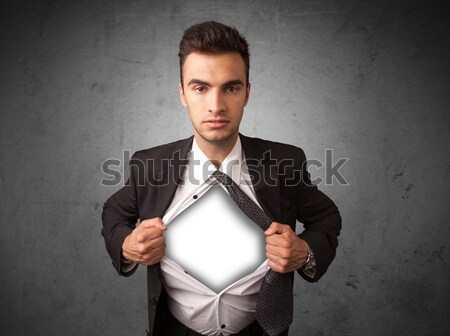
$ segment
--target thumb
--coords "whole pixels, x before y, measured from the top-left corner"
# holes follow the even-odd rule
[[[157,228],[163,231],[167,230],[167,226],[165,226],[165,225],[159,217],[155,217],[157,218],[154,218],[142,221],[140,224],[143,228]]]
[[[269,228],[265,231],[265,235],[268,236],[276,234],[281,234],[287,231],[287,230],[291,228],[287,225],[276,222],[272,222]]]

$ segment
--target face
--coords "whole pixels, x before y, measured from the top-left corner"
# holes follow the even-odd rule
[[[229,53],[218,55],[209,55],[198,53],[191,53],[187,57],[183,66],[183,86],[179,86],[181,102],[188,110],[194,130],[194,135],[198,144],[226,146],[233,145],[238,138],[239,126],[243,113],[244,108],[249,100],[250,85],[246,85],[246,75],[244,62],[238,53]]]

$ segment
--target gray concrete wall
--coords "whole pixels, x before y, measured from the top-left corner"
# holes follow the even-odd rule
[[[178,76],[177,45],[184,29],[193,23],[211,19],[234,25],[249,39],[252,55],[251,75],[252,95],[240,130],[245,134],[300,145],[311,159],[324,160],[326,149],[333,149],[333,159],[350,158],[340,171],[350,185],[320,185],[338,204],[345,222],[336,261],[321,282],[312,285],[296,278],[296,314],[291,335],[446,335],[450,334],[449,251],[449,178],[450,171],[449,128],[450,28],[444,1],[225,1],[1,1],[0,96],[1,147],[0,170],[1,216],[0,333],[6,335],[144,335],[146,312],[145,273],[143,268],[130,278],[119,278],[113,269],[100,234],[102,204],[118,187],[101,187],[102,163],[109,158],[121,159],[125,150],[133,151],[191,135],[187,114],[179,102],[177,90]],[[325,176],[325,170],[312,167],[313,176]]]

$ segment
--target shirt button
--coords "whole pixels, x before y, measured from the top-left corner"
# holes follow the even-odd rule
[[[222,324],[221,327],[223,329],[227,326],[224,324]]]
[[[193,199],[197,199],[198,197],[199,196],[195,195],[194,194]]]

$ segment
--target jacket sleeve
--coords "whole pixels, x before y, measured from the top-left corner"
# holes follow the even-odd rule
[[[124,266],[121,261],[122,251],[122,245],[124,240],[133,230],[139,217],[138,211],[135,175],[136,165],[132,164],[133,158],[130,161],[130,176],[124,187],[123,187],[115,193],[104,203],[102,217],[103,227],[101,232],[105,242],[106,248],[112,260],[112,264],[120,275],[129,276],[134,273],[137,267],[127,272],[123,272]]]
[[[341,217],[337,208],[333,201],[313,185],[310,179],[310,175],[306,169],[306,158],[304,152],[301,150],[301,157],[302,166],[298,202],[297,220],[303,223],[305,230],[298,236],[306,241],[312,250],[316,261],[316,273],[314,278],[310,278],[300,270],[297,271],[304,279],[310,282],[317,282],[326,271],[333,260],[335,256],[338,243],[338,238],[341,228]]]

